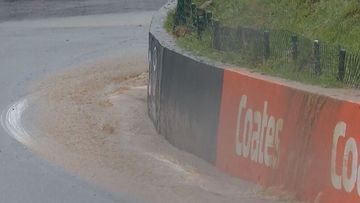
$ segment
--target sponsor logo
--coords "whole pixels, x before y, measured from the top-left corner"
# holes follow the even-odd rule
[[[236,134],[236,154],[244,158],[249,159],[254,163],[263,164],[267,167],[277,169],[279,160],[280,140],[280,134],[283,128],[283,119],[279,118],[278,119],[271,115],[267,115],[268,103],[266,100],[261,111],[247,107],[248,96],[243,95],[240,101],[238,110]]]
[[[357,193],[360,197],[360,170],[358,156],[358,145],[353,137],[346,137],[346,130],[347,126],[346,123],[341,121],[342,122],[338,122],[333,132],[333,139],[331,151],[331,181],[334,188],[338,190],[343,190],[349,193],[353,192],[356,187]],[[345,139],[345,146],[339,146],[339,138]],[[336,167],[337,163],[337,159],[341,158],[341,169]],[[338,148],[344,149],[343,154],[338,154]]]

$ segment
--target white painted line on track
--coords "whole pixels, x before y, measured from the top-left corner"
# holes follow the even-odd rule
[[[23,113],[29,106],[29,98],[24,97],[26,98],[23,98],[11,105],[9,109],[6,109],[2,112],[1,117],[1,124],[4,130],[12,137],[21,143],[27,146],[34,144],[33,140],[22,125],[22,117]]]

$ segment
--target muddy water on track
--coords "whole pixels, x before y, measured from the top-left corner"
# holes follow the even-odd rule
[[[248,183],[231,178],[218,171],[214,167],[192,155],[181,151],[168,144],[154,129],[147,115],[146,102],[146,93],[147,75],[145,71],[147,66],[147,56],[130,55],[129,56],[109,59],[75,68],[50,76],[35,84],[31,88],[27,102],[27,110],[21,109],[22,113],[21,119],[24,130],[29,138],[21,140],[36,153],[44,157],[53,163],[88,181],[100,186],[113,193],[125,193],[130,195],[138,202],[277,202],[283,201],[290,202],[288,196],[278,197],[273,197],[258,187]]]

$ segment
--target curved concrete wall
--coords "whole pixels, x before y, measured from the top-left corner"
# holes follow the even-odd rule
[[[194,57],[176,47],[170,36],[162,28],[167,9],[175,4],[171,3],[154,16],[150,32],[149,58],[150,62],[149,72],[150,76],[149,89],[149,114],[158,130],[169,142],[210,162],[229,174],[269,187],[273,187],[292,192],[300,199],[312,202],[360,202],[360,163],[359,159],[360,145],[360,100],[358,95],[351,99],[334,93],[338,91],[304,85],[251,73],[243,69],[234,69],[200,58]]]

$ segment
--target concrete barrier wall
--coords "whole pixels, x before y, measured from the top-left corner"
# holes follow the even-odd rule
[[[286,83],[279,82],[242,70],[236,71],[206,62],[200,60],[187,54],[175,47],[163,29],[151,29],[149,53],[150,66],[149,97],[149,114],[158,130],[169,142],[214,164],[220,169],[234,176],[254,182],[262,185],[292,192],[301,200],[326,203],[339,202],[360,202],[360,163],[359,159],[360,143],[360,103],[342,99],[337,99],[312,90],[300,89]],[[168,7],[159,14],[155,15],[152,27],[161,27]]]
[[[210,162],[215,163],[216,153],[217,128],[220,108],[221,94],[223,74],[223,70],[215,67],[204,64],[175,52],[166,49],[164,53],[164,67],[162,73],[160,123],[160,132],[173,144],[178,147],[194,154]]]

